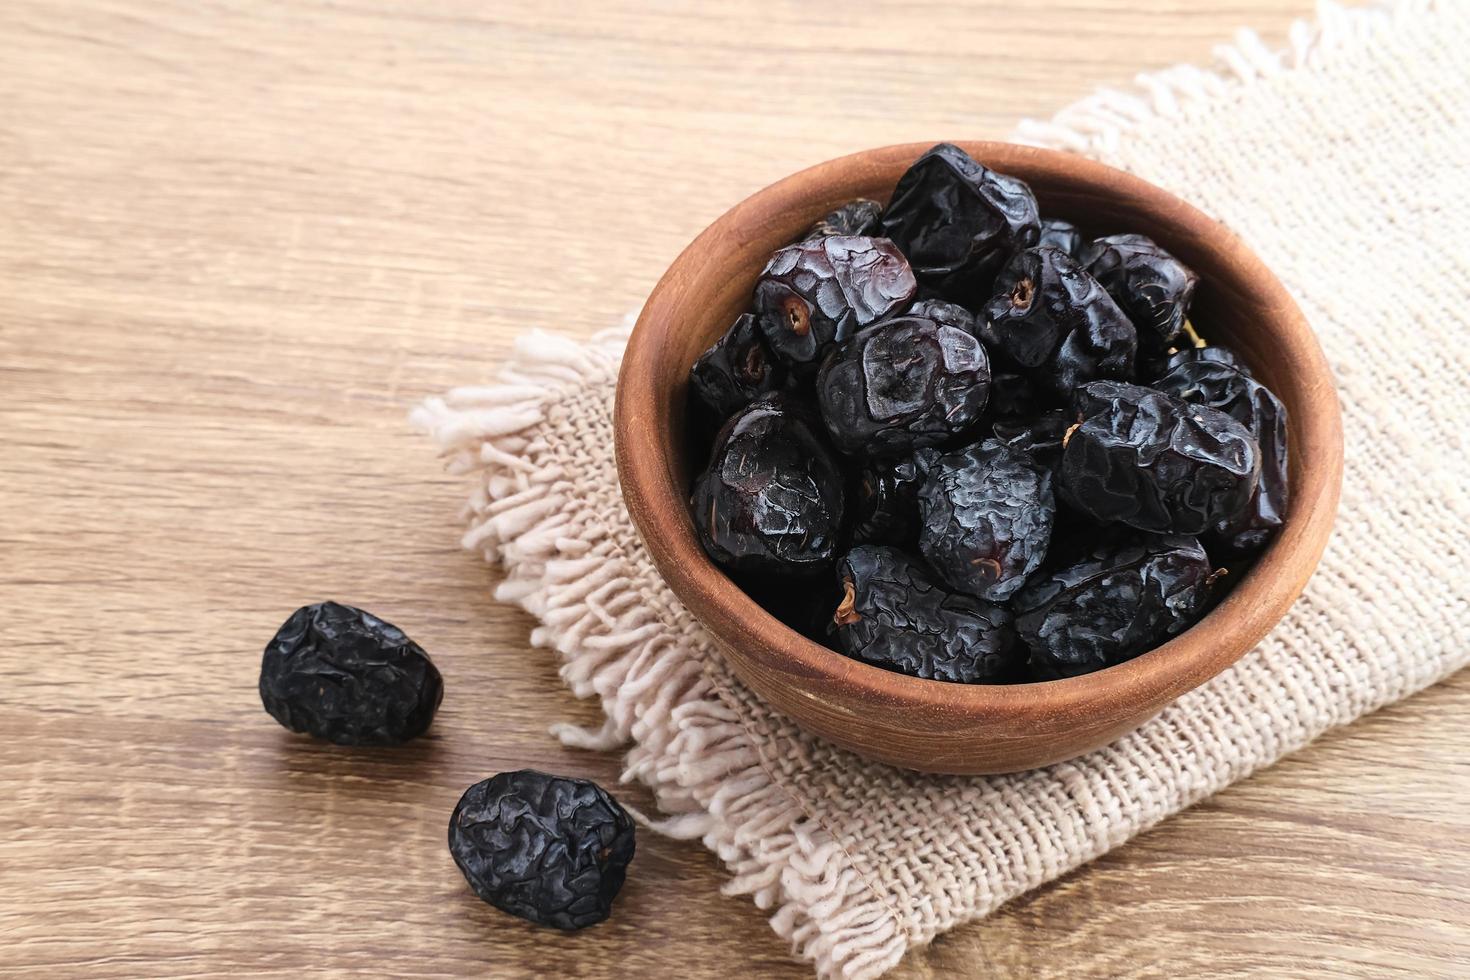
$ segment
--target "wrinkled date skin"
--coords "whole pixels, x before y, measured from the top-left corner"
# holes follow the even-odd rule
[[[879,234],[882,206],[873,200],[859,198],[845,204],[820,219],[802,236],[803,240],[834,236],[873,236]]]
[[[1020,589],[1046,556],[1056,512],[1051,470],[1020,450],[989,440],[935,461],[919,493],[920,529],[918,550],[949,588],[995,602],[1004,601]]]
[[[830,451],[819,436],[820,425],[797,401],[782,392],[764,395],[730,418],[717,437],[709,468],[696,479],[691,500],[692,517],[704,548],[715,561],[731,569],[805,575],[826,568],[835,556],[844,520],[844,479]]]
[[[1163,351],[1179,342],[1197,282],[1197,275],[1148,237],[1134,233],[1098,238],[1084,246],[1079,257],[1081,263],[1114,299],[1131,320],[1138,333],[1139,353],[1145,358],[1162,360]]]
[[[943,442],[979,422],[986,406],[990,380],[989,360],[981,343],[969,333],[923,317],[906,316],[876,324],[836,348],[823,364],[815,383],[822,416],[835,446],[846,454],[894,455]]]
[[[862,545],[856,547],[838,563],[838,582],[844,595],[833,617],[841,649],[849,656],[872,665],[926,679],[965,683],[999,683],[1014,679],[1021,657],[1007,611],[969,596],[948,594],[930,578],[921,565],[893,547]]]
[[[754,315],[748,313],[739,317],[727,332],[694,363],[690,375],[690,384],[693,392],[721,421],[762,394],[780,389],[783,379],[783,371],[770,355]]]
[[[940,324],[974,334],[976,330],[975,315],[961,305],[937,299],[926,299],[914,303],[906,315],[927,317]]]
[[[1055,471],[1061,460],[1064,441],[1069,430],[1075,422],[1075,417],[1064,410],[1053,410],[1029,419],[1004,419],[996,421],[992,428],[994,438],[1002,444],[1026,453],[1049,470]]]
[[[1066,439],[1061,468],[1061,489],[1067,504],[1101,522],[1120,522],[1145,531],[1197,535],[1221,522],[1235,519],[1247,506],[1259,477],[1260,451],[1249,430],[1230,416],[1203,406],[1191,405],[1152,389],[1113,382],[1096,382],[1081,389],[1076,396],[1079,415],[1083,420]]]
[[[266,710],[286,728],[343,745],[390,745],[404,742],[422,734],[429,726],[444,695],[441,675],[424,650],[394,626],[358,608],[327,601],[298,609],[281,627],[264,650],[258,688]]]
[[[1221,346],[1209,346],[1205,347],[1190,347],[1179,350],[1168,356],[1160,376],[1186,364],[1204,363],[1219,364],[1231,368],[1249,378],[1254,377],[1248,365],[1229,349]]]
[[[908,257],[918,278],[951,300],[973,306],[989,298],[995,274],[1013,252],[1034,245],[1040,232],[1036,199],[1023,181],[989,170],[956,146],[941,143],[922,155],[899,180],[882,220],[883,231]]]
[[[1248,504],[1240,513],[1213,526],[1207,539],[1212,552],[1239,559],[1259,551],[1283,525],[1289,499],[1287,437],[1287,409],[1273,393],[1237,368],[1219,360],[1197,359],[1180,362],[1156,383],[1157,389],[1191,404],[1202,405],[1229,415],[1248,429],[1259,445],[1261,458],[1260,478]]]
[[[1012,603],[1018,634],[1030,652],[1032,671],[1037,680],[1086,674],[1130,659],[1190,627],[1206,609],[1213,581],[1211,562],[1197,540],[1183,536],[1108,537],[1081,560],[1041,576],[1016,595]]]
[[[1086,241],[1076,227],[1071,223],[1058,219],[1043,219],[1040,224],[1040,234],[1037,245],[1055,247],[1069,254],[1074,259],[1078,258]]]
[[[853,516],[852,539],[854,543],[876,543],[898,545],[912,549],[916,546],[918,531],[918,492],[932,464],[941,455],[938,449],[922,448],[909,457],[873,463],[864,469],[859,479],[856,492],[852,497]]]
[[[755,310],[768,345],[776,355],[791,365],[810,365],[817,362],[831,344],[847,339],[864,326],[898,313],[912,302],[917,288],[913,272],[903,254],[886,238],[834,236],[801,242],[776,251],[760,277],[755,288]]]
[[[1094,380],[1132,377],[1137,337],[1131,322],[1104,289],[1065,252],[1046,245],[1018,253],[996,279],[996,293],[982,312],[981,338],[1004,360],[1030,372],[1034,378],[1064,396],[1079,386]]]
[[[587,780],[554,776],[531,769],[500,773],[468,788],[453,811],[448,830],[449,851],[475,893],[489,905],[537,924],[570,931],[585,928],[607,919],[635,852],[635,827],[629,815],[605,790]]]

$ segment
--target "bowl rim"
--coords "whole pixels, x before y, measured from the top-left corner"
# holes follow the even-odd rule
[[[1003,172],[1065,169],[1082,184],[1154,207],[1167,197],[1170,221],[1204,242],[1251,284],[1251,302],[1268,307],[1280,325],[1281,357],[1315,394],[1292,413],[1292,455],[1311,455],[1318,465],[1296,467],[1287,523],[1235,588],[1201,620],[1164,644],[1119,665],[1076,677],[1009,685],[961,684],[917,678],[860,662],[808,639],[773,617],[733,583],[699,545],[677,477],[659,439],[678,400],[659,390],[655,376],[662,331],[678,328],[674,310],[700,276],[712,273],[704,253],[740,227],[751,212],[784,213],[810,200],[813,191],[868,168],[888,170],[899,161],[911,162],[934,143],[894,144],[839,157],[795,173],[746,198],[715,220],[675,259],[648,298],[631,333],[619,373],[614,414],[617,469],[626,506],[654,562],[673,592],[724,645],[738,644],[755,659],[782,659],[783,670],[840,681],[862,699],[925,710],[932,718],[967,718],[982,713],[1040,724],[1030,735],[1108,702],[1169,702],[1233,664],[1271,629],[1300,594],[1326,546],[1336,514],[1342,474],[1342,421],[1330,367],[1306,319],[1276,276],[1232,231],[1184,200],[1140,178],[1074,154],[1003,142],[962,140],[954,142],[988,166]],[[1226,643],[1210,643],[1206,623],[1230,624]]]

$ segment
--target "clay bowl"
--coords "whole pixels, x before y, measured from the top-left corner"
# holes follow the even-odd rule
[[[1079,678],[1010,686],[963,685],[917,679],[860,663],[807,640],[765,612],[705,556],[687,512],[687,492],[696,461],[684,449],[683,422],[687,374],[692,362],[747,308],[757,276],[773,250],[790,242],[818,217],[855,196],[886,200],[900,175],[928,144],[893,146],[855,154],[805,170],[755,194],[720,217],[679,256],[655,288],[636,325],[621,370],[615,413],[617,463],[626,505],[656,565],[675,593],[715,637],[736,674],[755,692],[807,730],[872,759],[927,772],[962,774],[1013,772],[1065,760],[1116,740],[1251,650],[1296,599],[1320,559],[1334,520],[1343,464],[1341,421],[1331,373],[1312,331],[1278,280],[1232,232],[1177,197],[1128,174],[1071,155],[1002,143],[962,143],[980,162],[1030,182],[1046,215],[1070,219],[1089,233],[1136,231],[1149,235],[1198,272],[1201,281],[1191,317],[1206,335],[1232,345],[1289,407],[1292,497],[1286,528],[1223,602],[1197,625],[1160,647],[1122,665]]]

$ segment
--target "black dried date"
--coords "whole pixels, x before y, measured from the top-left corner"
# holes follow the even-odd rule
[[[1176,351],[1169,355],[1159,376],[1185,364],[1204,363],[1220,364],[1232,368],[1248,377],[1254,377],[1249,367],[1232,349],[1216,345],[1201,347],[1187,347]]]
[[[1063,498],[1071,507],[1101,522],[1119,522],[1145,531],[1198,535],[1218,523],[1234,519],[1247,506],[1260,474],[1260,451],[1249,430],[1228,415],[1202,406],[1190,405],[1164,393],[1134,385],[1098,381],[1077,391],[1075,399],[1081,423],[1067,437],[1063,454],[1060,483]]]
[[[780,365],[773,360],[766,346],[755,316],[748,313],[739,317],[726,333],[694,363],[690,375],[690,388],[703,404],[721,421],[760,395],[781,388],[783,373]]]
[[[904,255],[886,238],[834,236],[804,241],[775,252],[757,282],[754,302],[761,329],[772,352],[791,365],[814,365],[831,344],[848,338],[861,328],[905,309],[916,295],[915,277]]]
[[[919,492],[919,552],[949,588],[995,602],[1004,601],[1020,589],[1045,558],[1053,527],[1055,508],[1051,470],[1024,452],[991,440],[938,458]]]
[[[951,595],[941,588],[920,565],[893,547],[863,545],[853,548],[838,564],[838,583],[844,594],[833,616],[841,649],[849,656],[872,665],[926,679],[965,683],[998,683],[1014,679],[1021,656],[1007,611],[966,595]]]
[[[1086,241],[1074,224],[1058,219],[1042,219],[1040,223],[1040,234],[1036,245],[1056,247],[1077,259]]]
[[[1048,469],[1055,471],[1060,462],[1064,445],[1068,432],[1076,422],[1075,415],[1064,410],[1053,410],[1028,419],[1002,419],[995,422],[992,428],[993,438],[1005,445],[1026,453]]]
[[[358,608],[329,601],[300,608],[287,619],[264,650],[258,688],[265,709],[287,729],[345,745],[392,745],[420,736],[428,728],[443,697],[442,677],[426,653],[398,628]]]
[[[1179,361],[1154,387],[1187,403],[1205,406],[1228,415],[1248,428],[1260,448],[1261,465],[1259,481],[1247,505],[1235,517],[1224,519],[1212,527],[1207,540],[1212,552],[1238,559],[1259,551],[1283,525],[1289,500],[1287,436],[1287,409],[1270,390],[1227,361],[1200,358]]]
[[[1146,360],[1162,360],[1165,351],[1179,343],[1197,282],[1197,276],[1173,256],[1145,235],[1123,234],[1101,237],[1083,246],[1078,260],[1117,302],[1133,323],[1138,333],[1139,356]]]
[[[879,233],[882,208],[877,202],[867,199],[859,198],[842,205],[819,220],[802,235],[803,240],[835,236],[873,236]]]
[[[995,281],[996,292],[981,313],[980,337],[1004,361],[1028,371],[1033,378],[1064,397],[1079,386],[1095,380],[1130,378],[1133,371],[1137,338],[1132,323],[1105,290],[1065,252],[1047,245],[1018,252]]]
[[[854,543],[876,543],[915,547],[918,533],[918,492],[933,462],[940,454],[938,449],[922,448],[910,456],[894,460],[878,461],[864,468],[859,478],[856,492],[852,497],[854,511],[852,537]]]
[[[537,924],[570,931],[585,928],[607,919],[635,852],[635,827],[629,815],[606,790],[587,780],[555,776],[533,770],[503,772],[468,788],[455,808],[448,829],[449,850],[474,892],[489,905]]]
[[[973,306],[990,297],[992,279],[1011,253],[1035,244],[1040,232],[1036,200],[1029,187],[1019,179],[991,171],[953,144],[938,144],[920,157],[901,177],[882,219],[883,232],[907,255],[917,277],[951,300]]]
[[[1206,609],[1216,575],[1203,548],[1190,536],[1108,536],[1081,559],[1040,576],[1013,598],[1017,633],[1030,652],[1032,675],[1039,680],[1084,674],[1129,660],[1192,625]]]
[[[972,334],[921,316],[903,316],[873,325],[833,350],[817,374],[816,392],[823,419],[834,444],[844,453],[876,456],[895,455],[944,442],[979,422],[987,402],[990,378],[989,363],[984,348]]]
[[[769,393],[729,418],[716,440],[708,469],[696,478],[691,500],[692,517],[704,548],[716,562],[733,569],[804,575],[827,567],[835,556],[845,514],[844,478],[831,453],[818,434],[821,426],[798,401],[784,393]]]
[[[918,301],[908,310],[908,315],[927,317],[944,326],[952,327],[973,334],[977,331],[974,314],[961,305],[937,299],[931,298]]]

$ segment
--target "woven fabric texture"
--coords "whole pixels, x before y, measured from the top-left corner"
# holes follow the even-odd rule
[[[414,419],[437,438],[453,470],[474,476],[465,543],[505,570],[497,597],[523,606],[541,622],[531,640],[560,654],[564,680],[578,696],[600,698],[608,720],[598,733],[556,725],[560,738],[591,748],[627,747],[626,775],[652,787],[668,833],[703,840],[733,872],[726,891],[751,895],[780,934],[825,977],[872,978],[894,965],[907,950],[1097,856],[1157,822],[1338,726],[1440,680],[1470,660],[1470,456],[1463,422],[1470,417],[1470,326],[1467,322],[1470,128],[1470,3],[1409,0],[1362,11],[1323,6],[1315,24],[1298,25],[1285,52],[1270,52],[1252,34],[1239,35],[1213,71],[1182,67],[1138,80],[1136,91],[1100,93],[1045,123],[1023,123],[1017,138],[1094,156],[1171,189],[1229,224],[1280,274],[1318,333],[1339,380],[1346,430],[1346,479],[1335,537],[1302,598],[1255,652],[1118,743],[1068,763],[1008,777],[927,777],[867,762],[805,734],[746,691],[727,670],[708,636],[659,579],[624,511],[617,488],[610,414],[625,326],[583,344],[548,334],[527,335],[495,385],[456,390],[419,408]]]

